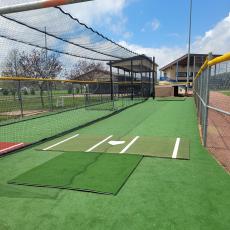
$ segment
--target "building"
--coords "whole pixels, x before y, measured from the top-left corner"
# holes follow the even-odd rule
[[[185,55],[179,58],[168,64],[160,69],[160,80],[168,81],[173,82],[186,82],[187,80],[187,68],[188,54],[185,54]],[[192,82],[194,78],[205,61],[208,54],[190,54],[190,65],[189,70],[190,74],[189,75],[189,81]],[[221,55],[213,55],[213,57],[216,57]]]
[[[128,81],[140,82],[140,84],[136,85],[132,83],[131,83],[130,87],[132,92],[132,98],[137,92],[141,93],[142,98],[143,97],[148,97],[152,96],[155,97],[155,84],[157,80],[157,70],[158,66],[155,61],[155,57],[152,58],[145,55],[138,55],[129,58],[111,62],[107,64],[109,64],[112,72],[112,69],[116,69],[119,77],[120,77],[119,82],[121,78],[122,79],[129,79]]]

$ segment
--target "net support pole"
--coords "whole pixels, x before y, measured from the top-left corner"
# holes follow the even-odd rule
[[[26,11],[39,9],[51,7],[55,7],[56,6],[70,4],[83,2],[90,1],[92,0],[41,0],[43,1],[35,0],[37,1],[33,1],[25,3],[17,4],[8,6],[0,7],[0,15],[14,13]]]
[[[152,72],[148,71],[149,79],[149,97],[151,97],[151,73]]]
[[[117,93],[119,99],[120,97],[120,89],[118,84],[117,89]],[[119,81],[119,77],[120,73],[119,68],[117,68],[117,74],[118,78],[117,76],[117,81]]]
[[[191,35],[192,19],[192,8],[193,4],[192,0],[190,0],[190,5],[189,20],[189,29],[188,44],[188,48],[187,63],[187,75],[186,90],[186,94],[188,94],[189,85],[190,69],[190,59],[191,43]]]
[[[50,111],[53,111],[53,103],[52,90],[52,86],[50,81],[48,81],[47,84],[48,92],[48,96]],[[45,34],[45,38],[44,36],[45,42],[44,40],[45,46],[45,58],[47,72],[48,70],[48,53],[47,38],[47,34],[46,27],[44,28]],[[47,76],[48,74],[46,73],[46,77],[49,77]]]
[[[131,100],[135,99],[134,98],[134,82],[133,79],[134,81],[133,76],[133,60],[131,60]]]
[[[111,94],[111,100],[113,103],[113,110],[114,108],[114,89],[113,78],[112,67],[112,63],[110,60],[110,80]]]
[[[154,100],[155,98],[155,82],[156,78],[155,73],[155,57],[153,57],[152,60],[153,64],[152,71],[152,96]]]
[[[141,59],[141,97],[144,98],[143,85],[143,64]]]

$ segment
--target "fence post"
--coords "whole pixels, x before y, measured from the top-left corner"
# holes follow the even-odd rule
[[[21,117],[23,118],[24,114],[23,113],[23,105],[21,91],[21,82],[19,79],[18,84],[17,90],[18,92],[18,97],[20,108]]]
[[[207,68],[207,75],[205,80],[204,97],[203,99],[205,103],[204,109],[204,113],[203,130],[203,143],[206,148],[207,140],[207,136],[208,120],[208,107],[207,107],[209,104],[209,90],[210,92],[209,86],[209,82],[211,74],[211,68],[209,65]],[[212,57],[212,53],[209,53],[208,58],[208,60],[211,60],[213,56]]]
[[[52,88],[52,84],[49,80],[48,82],[48,86],[47,84],[48,88],[48,95],[49,105],[50,111],[53,111],[53,101]]]

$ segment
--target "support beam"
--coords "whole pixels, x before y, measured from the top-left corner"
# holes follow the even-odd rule
[[[59,6],[59,5],[63,5],[77,3],[89,1],[92,1],[90,0],[44,0],[40,1],[36,0],[37,1],[33,0],[31,2],[18,4],[8,6],[0,7],[0,15],[6,14],[15,13],[19,12],[32,10],[45,8]]]
[[[178,82],[178,74],[179,64],[177,60],[176,67],[176,82]]]
[[[148,72],[149,78],[149,97],[151,97],[151,90],[152,92],[151,87],[151,72],[150,71]]]
[[[110,60],[110,79],[111,93],[110,91],[111,95],[111,101],[115,100],[114,99],[114,91],[113,80],[112,67],[112,63]]]
[[[194,81],[195,75],[196,61],[196,56],[194,54],[193,67],[193,83]]]
[[[155,83],[156,78],[155,73],[155,57],[152,58],[153,63],[152,76],[152,96],[154,100],[155,98],[155,87],[156,81]]]
[[[131,94],[131,100],[135,99],[134,98],[134,85],[133,72],[133,60],[131,60],[131,91],[132,89]]]
[[[186,94],[188,93],[189,85],[190,69],[190,59],[191,43],[191,36],[192,20],[192,8],[193,4],[192,0],[190,0],[190,7],[189,22],[189,32],[188,47],[187,65],[187,77],[186,90]]]

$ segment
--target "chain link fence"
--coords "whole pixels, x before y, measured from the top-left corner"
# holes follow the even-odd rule
[[[230,55],[228,54],[216,59],[212,59],[212,55],[210,54],[197,76],[194,83],[194,92],[195,102],[197,109],[198,120],[200,125],[201,138],[204,146],[208,148],[214,155],[229,171],[230,169],[230,60]]]

